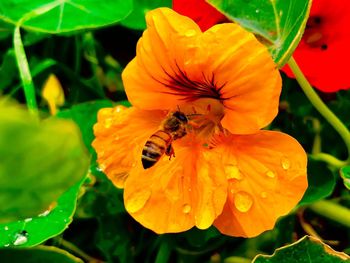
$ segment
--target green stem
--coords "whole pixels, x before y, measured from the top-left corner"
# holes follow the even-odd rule
[[[234,256],[230,256],[232,257],[229,257],[225,259],[224,258],[224,263],[251,263],[251,260],[246,258]]]
[[[340,160],[333,156],[329,154],[325,153],[316,153],[318,154],[313,154],[309,155],[312,159],[317,161],[321,161],[325,162],[334,167],[339,168],[343,167],[347,165],[347,161],[344,161]]]
[[[80,249],[75,245],[72,243],[63,239],[59,239],[59,244],[63,246],[65,248],[81,258],[88,262],[104,262],[102,261],[92,257]]]
[[[339,134],[342,138],[345,143],[348,150],[348,159],[343,163],[350,163],[350,133],[348,129],[326,105],[320,98],[307,80],[297,64],[293,57],[291,57],[288,63],[296,78],[301,88],[312,104],[319,112],[333,127]]]
[[[316,213],[320,215],[330,219],[343,225],[349,228],[350,228],[350,209],[349,209],[331,201],[327,200],[321,200],[309,206],[310,209]]]
[[[14,33],[14,38],[13,40],[16,59],[20,75],[24,90],[25,98],[29,109],[31,113],[37,114],[37,109],[38,109],[36,100],[35,91],[27,59],[21,38],[20,31],[20,27],[16,26]]]

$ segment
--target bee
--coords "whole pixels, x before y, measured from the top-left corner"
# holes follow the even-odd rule
[[[172,146],[173,141],[183,137],[187,134],[187,126],[189,121],[187,116],[183,112],[179,111],[174,112],[170,113],[163,123],[161,128],[152,135],[150,137],[145,144],[143,148],[141,160],[144,169],[148,169],[157,163],[161,157],[165,154],[170,157],[175,156],[174,150]]]

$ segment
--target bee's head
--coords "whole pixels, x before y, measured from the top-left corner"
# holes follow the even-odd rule
[[[188,120],[187,116],[183,113],[179,111],[177,111],[173,113],[174,118],[175,117],[182,122],[187,123],[188,121]]]

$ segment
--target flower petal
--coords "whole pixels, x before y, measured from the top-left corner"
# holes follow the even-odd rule
[[[120,108],[123,106],[118,106],[114,108],[103,108],[98,113],[98,121],[94,126],[95,139],[92,144],[97,154],[97,161],[101,169],[114,184],[117,188],[123,188],[125,179],[126,179],[130,170],[137,161],[141,159],[140,151],[149,137],[158,129],[162,121],[165,117],[166,113],[162,111],[145,111],[132,108]]]
[[[348,28],[350,23],[350,2],[347,0],[339,0],[332,2],[325,0],[314,0],[312,5],[310,14],[304,34],[293,56],[304,74],[310,83],[318,89],[324,92],[335,92],[342,89],[346,90],[350,89],[350,79],[348,76],[348,68],[347,64],[350,59],[350,53],[348,50],[350,36]],[[287,64],[282,70],[290,77],[296,78]]]
[[[169,78],[168,74],[174,74],[177,70],[178,64],[176,63],[183,61],[184,54],[190,52],[191,47],[190,44],[201,31],[197,24],[187,17],[180,15],[168,8],[159,8],[147,13],[146,17],[147,27],[137,45],[137,56],[130,62],[122,73],[122,77],[128,98],[132,105],[145,109],[168,109],[173,108],[182,103],[180,96],[175,96],[169,92],[169,88],[164,83],[169,83]]]
[[[218,23],[228,21],[228,19],[222,14],[212,6],[203,0],[190,0],[192,1],[184,0],[173,0],[173,9],[179,13],[183,15],[187,16],[194,20],[200,27],[204,31],[214,25]]]
[[[123,79],[127,95],[132,105],[145,109],[173,109],[185,102],[206,98],[216,99],[225,105],[225,114],[221,124],[233,134],[244,134],[253,133],[270,123],[277,113],[279,96],[281,91],[281,79],[279,72],[268,51],[254,36],[236,24],[231,23],[217,25],[202,33],[198,27],[193,21],[166,8],[161,8],[148,13],[147,18],[148,27],[139,41],[137,48],[137,57],[129,63],[123,73]]]
[[[236,24],[228,24],[216,25],[208,30],[203,34],[202,41],[211,44],[208,48],[210,52],[205,63],[207,65],[205,74],[208,78],[211,73],[214,77],[218,87],[222,87],[220,94],[221,100],[225,107],[225,115],[221,123],[226,128],[233,134],[246,134],[253,133],[266,126],[272,121],[277,114],[279,98],[282,84],[280,74],[267,49],[261,43],[257,41],[253,34],[246,31]]]
[[[297,141],[288,135],[279,132],[267,131],[262,131],[253,135],[235,136],[231,136],[224,139],[222,144],[214,150],[222,152],[223,161],[226,165],[226,174],[229,179],[228,193],[228,198],[222,214],[218,217],[214,224],[222,233],[233,236],[250,237],[258,235],[264,231],[272,229],[278,217],[287,214],[298,202],[302,197],[307,187],[306,165],[307,161],[306,153]]]
[[[222,168],[217,165],[218,159],[209,159],[205,152],[201,151],[199,145],[193,145],[192,138],[187,146],[177,140],[173,145],[176,156],[169,161],[169,156],[164,156],[151,168],[144,170],[140,163],[133,168],[126,183],[124,193],[124,200],[127,211],[140,223],[144,226],[158,233],[168,233],[185,231],[195,226],[201,229],[205,229],[211,226],[216,217],[221,213],[226,200],[227,190],[227,182]]]

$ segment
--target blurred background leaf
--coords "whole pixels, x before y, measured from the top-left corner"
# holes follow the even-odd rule
[[[9,262],[42,263],[46,262],[55,263],[83,263],[82,260],[61,249],[51,246],[38,246],[34,248],[26,248],[18,249],[20,248],[12,249],[0,249],[0,259],[4,262]]]
[[[249,1],[243,0],[208,0],[208,2],[223,13],[230,19],[241,25],[241,26],[257,35],[258,39],[268,47],[273,58],[280,68],[286,63],[294,51],[300,41],[305,28],[311,6],[311,0],[253,0]]]
[[[83,145],[81,139],[81,135],[74,123],[68,121],[52,118],[39,122],[37,118],[29,114],[26,110],[15,104],[6,102],[3,99],[0,103],[0,156],[1,160],[0,167],[0,186],[1,190],[0,203],[1,208],[0,217],[0,222],[7,222],[34,216],[46,210],[64,191],[77,182],[85,175],[88,169],[89,158]]]
[[[122,25],[129,28],[139,30],[144,30],[146,27],[145,14],[149,11],[156,8],[161,7],[171,7],[172,5],[172,0],[133,0],[133,10],[125,19],[121,21],[121,25]]]
[[[334,188],[336,184],[336,179],[332,172],[330,171],[325,163],[321,162],[314,161],[309,159],[308,162],[308,187],[302,199],[299,203],[299,205],[303,205],[310,204],[314,202],[325,198],[329,196],[333,193]]]
[[[51,33],[59,33],[75,31],[88,28],[95,28],[113,24],[121,20],[129,14],[132,10],[132,0],[107,0],[103,1],[65,0],[23,0],[19,1],[11,0],[0,3],[0,18],[6,22],[16,24],[20,23],[25,28],[29,30]]]

